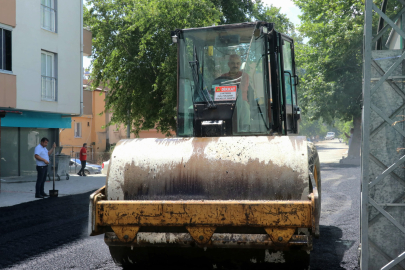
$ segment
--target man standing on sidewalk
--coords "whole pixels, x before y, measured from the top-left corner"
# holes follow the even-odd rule
[[[80,151],[80,156],[81,166],[82,166],[80,171],[78,173],[79,176],[86,176],[85,171],[87,156],[87,143],[84,143],[83,146]]]
[[[56,144],[54,143],[51,150],[48,151],[46,147],[47,147],[49,141],[46,137],[42,138],[40,144],[35,147],[34,158],[35,156],[36,162],[37,176],[36,187],[35,198],[43,198],[49,195],[44,192],[44,184],[46,180],[46,177],[48,169],[49,159],[49,155],[51,155],[54,150],[56,146]]]

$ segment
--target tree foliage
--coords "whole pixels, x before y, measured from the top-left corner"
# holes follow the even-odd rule
[[[253,10],[252,15],[256,20],[261,21],[270,22],[275,24],[275,29],[279,32],[287,34],[293,34],[295,31],[295,27],[293,23],[288,19],[286,15],[280,12],[281,8],[274,7],[273,5],[267,6],[266,6],[261,3],[256,3]]]
[[[176,56],[176,44],[171,44],[170,31],[178,28],[199,27],[219,23],[221,14],[210,1],[204,0],[198,1],[178,0],[174,1],[160,0],[88,0],[90,7],[85,20],[91,28],[93,35],[93,57],[91,78],[93,87],[104,84],[108,86],[109,90],[106,97],[106,111],[113,110],[112,122],[126,122],[130,121],[136,132],[141,129],[150,129],[156,126],[160,131],[165,132],[175,126],[176,82],[177,61]]]
[[[324,0],[295,0],[294,2],[300,7],[303,14],[301,18],[302,23],[298,30],[309,39],[307,43],[297,46],[297,58],[298,66],[305,72],[301,80],[300,95],[304,111],[311,111],[311,115],[315,119],[322,117],[326,122],[330,123],[336,118],[348,121],[360,116],[361,112],[360,104],[362,87],[362,48],[364,16],[363,12],[364,6],[362,2],[358,0],[336,1],[332,2]]]
[[[201,0],[197,1],[187,0],[87,0],[88,8],[84,10],[84,24],[91,29],[93,35],[92,72],[90,77],[93,88],[102,85],[108,86],[109,90],[106,97],[106,111],[113,111],[111,123],[130,123],[133,128],[132,132],[136,134],[142,129],[156,128],[167,135],[170,130],[175,130],[176,103],[177,97],[177,46],[171,42],[170,31],[176,29],[208,26],[217,24],[242,22],[260,19],[275,22],[280,25],[280,29],[288,31],[293,30],[293,25],[288,20],[285,15],[279,14],[279,9],[272,7],[265,8],[259,1],[247,0]]]
[[[359,157],[360,153],[362,78],[364,11],[364,3],[360,0],[331,1],[321,0],[293,0],[302,10],[301,23],[298,30],[309,39],[307,44],[298,44],[297,49],[297,62],[303,73],[300,90],[300,99],[304,114],[310,113],[312,119],[322,118],[326,123],[331,124],[337,119],[345,122],[353,120],[355,130],[349,152],[349,156]]]
[[[298,30],[309,39],[307,43],[297,46],[297,62],[303,72],[300,90],[300,98],[304,113],[310,112],[311,118],[316,119],[323,118],[326,122],[331,124],[335,119],[345,122],[353,121],[354,129],[353,139],[349,152],[349,156],[359,156],[360,142],[362,82],[363,40],[364,18],[364,1],[360,0],[331,1],[321,0],[294,0],[303,13],[301,19],[302,23]],[[390,16],[397,13],[401,7],[394,1],[389,3],[386,14]],[[374,16],[373,20],[374,32],[378,23],[378,17]],[[388,37],[389,31],[383,37],[383,45]],[[382,0],[373,1],[377,6],[381,5]]]
[[[321,138],[325,137],[326,133],[330,131],[327,126],[323,123],[322,119],[318,119],[312,121],[307,118],[303,118],[300,122],[300,135],[302,135],[306,136],[310,138],[318,136]]]
[[[221,12],[220,20],[220,24],[228,24],[244,22],[249,21],[252,16],[255,9],[255,5],[254,1],[250,0],[210,0],[215,7]],[[261,0],[256,1],[260,4]]]

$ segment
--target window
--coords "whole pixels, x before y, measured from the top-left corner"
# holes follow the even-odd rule
[[[12,71],[12,46],[11,31],[0,28],[0,70]]]
[[[51,101],[56,101],[56,89],[55,66],[55,55],[52,53],[42,51],[41,56],[41,74],[42,96],[42,100]]]
[[[294,74],[293,63],[293,56],[292,43],[286,40],[284,40],[283,49],[283,56],[284,74],[285,84],[286,98],[287,104],[292,104],[297,105],[296,96],[296,90],[294,78],[295,72]]]
[[[79,122],[75,122],[74,127],[74,137],[77,138],[81,138],[81,123]]]
[[[44,29],[54,32],[56,32],[55,23],[56,14],[55,5],[55,1],[53,0],[41,0],[41,27]]]

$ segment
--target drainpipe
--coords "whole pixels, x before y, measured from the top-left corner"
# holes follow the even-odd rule
[[[62,116],[62,118],[73,117],[79,117],[83,115],[83,0],[79,0],[80,2],[80,114],[66,115]]]

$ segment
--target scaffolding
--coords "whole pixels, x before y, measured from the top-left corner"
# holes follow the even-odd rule
[[[384,0],[381,7],[377,7],[372,0],[366,0],[364,35],[364,65],[363,96],[361,168],[362,172],[361,217],[361,248],[360,265],[362,270],[371,269],[405,269],[405,172],[404,168],[405,156],[405,132],[404,128],[405,102],[405,53],[404,46],[405,32],[405,0]],[[395,4],[396,8],[392,8]]]

